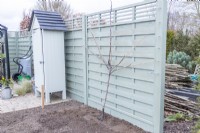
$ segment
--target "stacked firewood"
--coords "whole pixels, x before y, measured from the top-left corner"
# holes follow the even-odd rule
[[[187,99],[185,99],[183,98],[167,92],[165,94],[165,108],[164,106],[165,112],[172,113],[182,113],[188,116],[197,117],[195,116],[200,116],[199,105],[196,103]]]
[[[164,110],[165,108],[165,114],[167,113],[171,114],[172,113],[182,113],[188,116],[192,116],[192,117],[196,116],[200,116],[199,109],[200,109],[197,103],[190,100],[176,95],[169,92],[165,92],[165,105]],[[166,71],[165,84],[165,88],[168,89],[176,89],[178,90],[186,87],[188,88],[192,88],[193,86],[193,84],[189,77],[189,73],[188,70],[177,64],[166,64]]]
[[[188,70],[177,64],[166,64],[166,68],[165,87],[168,89],[177,89],[186,87],[188,88],[192,88],[193,85],[191,79],[190,81]]]

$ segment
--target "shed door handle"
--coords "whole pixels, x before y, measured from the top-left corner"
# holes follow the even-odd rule
[[[44,61],[41,61],[38,63],[43,64],[44,64]]]

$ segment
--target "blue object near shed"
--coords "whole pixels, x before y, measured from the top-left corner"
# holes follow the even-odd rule
[[[51,102],[50,101],[50,94],[56,92],[62,92],[62,99],[66,99],[65,67],[64,48],[64,33],[66,30],[65,22],[62,19],[61,15],[55,12],[51,12],[35,10],[32,13],[31,20],[29,28],[32,32],[33,57],[34,59],[34,67],[35,89],[35,94],[38,95],[41,93],[41,89],[44,84],[45,92],[45,98],[47,103]]]

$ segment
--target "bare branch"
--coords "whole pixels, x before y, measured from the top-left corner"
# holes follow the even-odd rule
[[[112,49],[111,44],[112,46],[112,31],[111,22],[111,18],[112,14],[111,16],[112,10],[112,0],[110,0],[111,5],[110,8],[110,12],[109,17],[110,15],[110,28],[109,26],[110,30],[110,42],[109,53],[109,57],[108,64],[111,68],[111,63],[112,59],[111,55]]]
[[[100,58],[109,70],[109,67],[102,55],[101,52],[100,47],[96,41],[96,39],[94,35],[90,29],[90,31],[91,33],[95,43],[98,48]]]
[[[105,66],[106,64],[107,69],[109,69],[108,65],[104,62],[99,54],[96,54],[89,49],[87,50],[93,54],[91,55],[93,55],[100,59],[104,64]]]
[[[121,59],[117,65],[114,65],[114,67],[112,67],[112,71],[113,70],[121,64],[125,58],[125,54],[122,59]]]
[[[113,69],[112,72],[113,73],[120,70],[130,67],[133,67],[139,65],[150,63],[154,62],[152,61],[148,62],[144,62],[136,64],[133,65],[134,62],[131,63],[126,66],[122,66],[122,68],[116,69],[118,68]]]
[[[47,11],[52,11],[60,13],[60,14],[63,18],[64,20],[70,17],[73,13],[73,11],[68,3],[63,0],[38,0],[36,4],[35,9],[37,9]]]
[[[111,5],[110,10],[110,15],[109,13],[110,17],[110,37],[109,35],[110,40],[109,53],[109,57],[107,66],[108,70],[108,82],[107,80],[108,85],[107,83],[106,93],[103,106],[102,109],[102,114],[99,119],[103,120],[104,118],[104,110],[107,99],[109,87],[110,85],[110,80],[112,73],[112,67],[111,63],[112,57],[111,56],[112,46],[111,48],[112,42],[112,36],[111,23],[111,19],[112,5],[112,0],[110,0]]]

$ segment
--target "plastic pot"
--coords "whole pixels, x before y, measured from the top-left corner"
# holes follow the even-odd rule
[[[12,89],[9,87],[5,87],[3,88],[2,89],[1,94],[1,98],[4,99],[10,99],[12,96]]]

